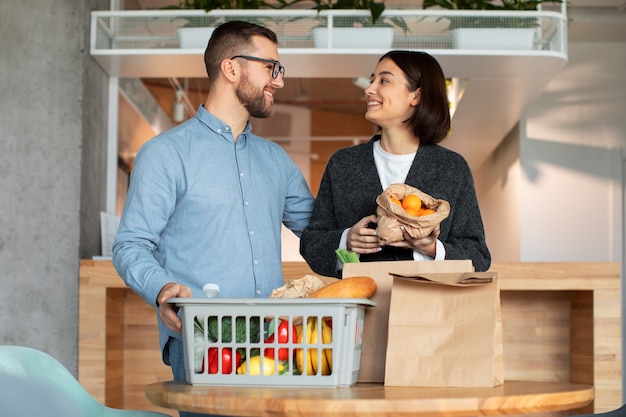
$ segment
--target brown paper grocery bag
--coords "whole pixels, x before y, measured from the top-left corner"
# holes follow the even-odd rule
[[[450,206],[447,201],[440,199],[436,199],[416,188],[402,183],[392,184],[379,195],[376,200],[377,204],[377,224],[376,233],[379,239],[383,242],[390,243],[400,241],[404,239],[403,233],[399,226],[403,225],[408,234],[414,238],[422,238],[427,236],[444,220],[448,217],[450,210]],[[401,200],[410,194],[413,194],[418,196],[422,202],[422,206],[434,210],[435,213],[425,216],[413,216],[408,214],[402,207],[391,200],[392,197]]]
[[[389,309],[393,279],[391,274],[408,275],[414,275],[422,273],[447,272],[470,272],[474,271],[471,260],[450,260],[446,261],[393,261],[348,263],[343,266],[343,278],[363,275],[373,277],[377,284],[377,293],[370,299],[376,303],[376,308],[366,309],[364,320],[364,327],[360,369],[358,382],[383,382],[385,375],[385,361],[387,345]]]
[[[503,354],[499,286],[496,272],[449,274],[421,274],[408,277],[394,276],[390,302],[388,343],[386,358],[385,386],[483,387],[491,387],[503,384]]]

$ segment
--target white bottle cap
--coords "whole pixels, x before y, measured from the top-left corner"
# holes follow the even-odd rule
[[[203,293],[205,297],[210,298],[214,298],[218,296],[220,291],[220,289],[219,285],[212,283],[208,283],[203,286]]]

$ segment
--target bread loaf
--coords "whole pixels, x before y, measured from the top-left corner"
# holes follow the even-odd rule
[[[308,298],[370,298],[375,294],[377,287],[375,280],[373,278],[366,276],[354,276],[356,277],[345,278],[333,283],[327,285],[309,295]]]

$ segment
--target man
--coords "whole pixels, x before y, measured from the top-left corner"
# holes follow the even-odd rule
[[[202,297],[202,286],[207,283],[219,284],[221,298],[267,298],[273,289],[283,285],[281,257],[281,223],[299,236],[308,223],[313,204],[313,198],[301,172],[281,147],[252,133],[249,117],[268,117],[274,113],[274,92],[283,86],[284,68],[279,61],[276,35],[269,28],[233,20],[220,26],[213,32],[205,53],[205,62],[211,91],[193,118],[147,142],[138,152],[132,173],[126,203],[113,247],[113,262],[123,281],[148,303],[157,308],[161,348],[164,362],[171,366],[175,380],[186,381],[181,334],[182,324],[175,307],[166,301],[173,297]]]

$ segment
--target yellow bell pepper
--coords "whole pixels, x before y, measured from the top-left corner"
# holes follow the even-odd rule
[[[255,356],[250,358],[246,361],[241,364],[237,369],[237,374],[246,374],[249,365],[249,371],[248,371],[250,375],[260,375],[261,371],[261,356]],[[273,375],[275,371],[275,361],[270,358],[264,357],[263,360],[263,375]],[[287,369],[287,363],[285,362],[279,361],[278,366],[278,373],[283,374]]]

